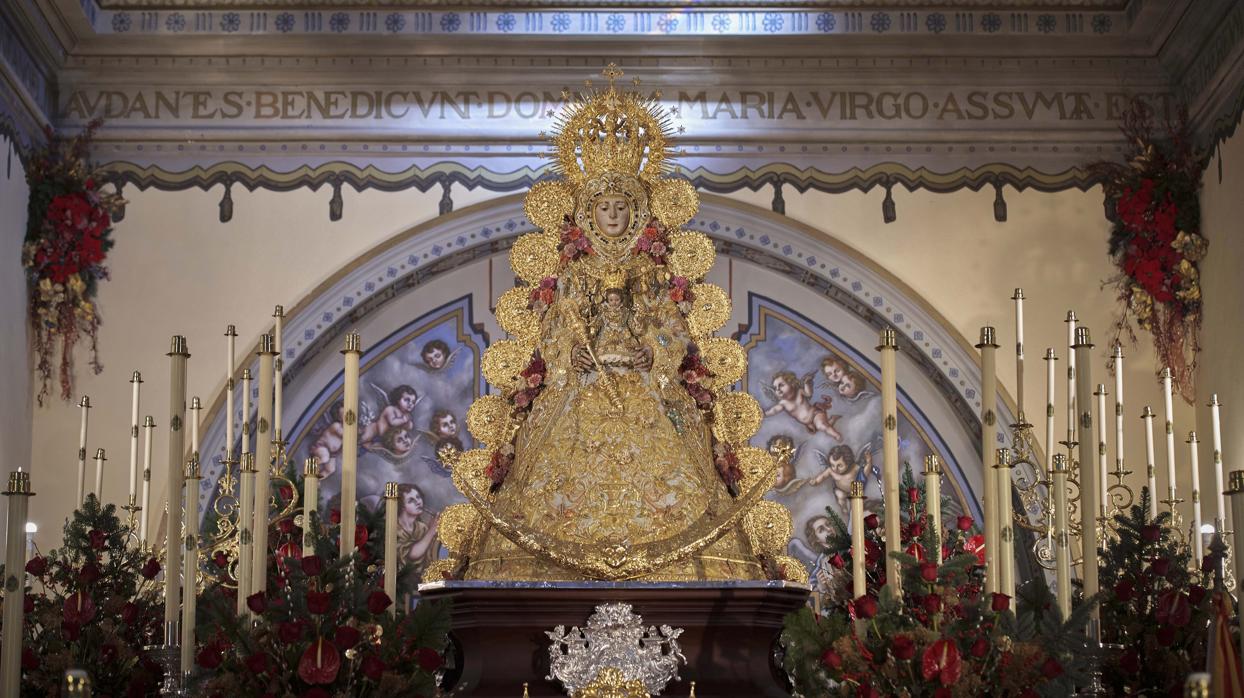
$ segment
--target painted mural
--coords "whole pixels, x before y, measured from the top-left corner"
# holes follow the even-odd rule
[[[382,508],[385,482],[400,482],[399,554],[415,564],[419,574],[428,563],[444,554],[435,533],[440,514],[447,505],[465,501],[454,487],[441,457],[445,449],[473,448],[474,444],[464,425],[466,411],[482,388],[478,361],[487,339],[470,322],[470,296],[460,299],[418,318],[369,349],[363,356],[360,380],[358,495],[361,507]],[[342,391],[340,374],[323,391],[297,425],[291,450],[297,463],[312,455],[321,462],[321,510],[337,509],[340,490],[340,470],[343,427],[341,409]]]
[[[848,495],[852,481],[864,482],[866,511],[880,512],[882,505],[882,428],[879,371],[872,361],[828,330],[775,301],[749,293],[749,323],[735,335],[748,352],[749,368],[744,380],[746,390],[758,400],[765,414],[752,445],[790,454],[766,498],[780,502],[792,512],[795,534],[788,553],[806,562],[814,585],[827,591],[835,571],[826,561],[827,544],[833,531],[827,508],[849,522]],[[903,393],[900,385],[898,434],[901,461],[912,464],[913,473],[919,475],[925,455],[936,453],[942,458],[946,475],[943,491],[951,500],[942,513],[950,520],[964,511],[962,488],[947,449],[938,447],[936,434]]]

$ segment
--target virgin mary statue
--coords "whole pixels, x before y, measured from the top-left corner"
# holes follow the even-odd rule
[[[777,503],[760,500],[772,484],[777,465],[766,451],[747,445],[762,417],[754,398],[728,389],[743,377],[747,358],[735,340],[710,336],[730,317],[729,299],[721,288],[702,282],[716,256],[711,241],[701,233],[678,230],[694,216],[699,200],[690,183],[669,177],[668,121],[656,100],[614,86],[622,72],[610,65],[607,87],[570,100],[551,139],[558,179],[535,184],[524,201],[527,216],[541,231],[521,236],[511,251],[511,265],[524,284],[505,293],[495,306],[498,322],[513,337],[491,345],[481,362],[486,379],[500,392],[480,398],[468,412],[468,428],[487,447],[463,453],[452,462],[455,483],[470,503],[448,508],[441,517],[440,537],[454,555],[432,566],[425,579],[554,580],[698,580],[802,578],[802,566],[784,555],[791,528],[789,514]]]

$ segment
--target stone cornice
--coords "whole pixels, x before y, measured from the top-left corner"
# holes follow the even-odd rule
[[[685,7],[687,0],[557,0],[385,0],[381,2],[374,0],[95,0],[103,9],[147,9],[166,8],[203,9],[295,7],[301,9],[359,8],[381,10],[406,7],[425,8],[462,8],[485,7],[511,8],[552,7],[563,9],[611,7]],[[885,5],[903,8],[953,10],[958,8],[1012,10],[1122,10],[1128,7],[1130,0],[957,0],[953,3],[942,0],[889,0]],[[763,6],[816,7],[850,9],[872,8],[880,4],[875,0],[772,0]],[[696,7],[756,7],[756,0],[702,0]]]

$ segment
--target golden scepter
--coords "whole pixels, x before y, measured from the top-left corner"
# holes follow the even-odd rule
[[[615,412],[622,413],[623,405],[613,375],[607,372],[597,357],[590,340],[585,321],[580,312],[574,312],[575,329],[582,345],[588,354],[596,371],[600,374],[598,380]]]

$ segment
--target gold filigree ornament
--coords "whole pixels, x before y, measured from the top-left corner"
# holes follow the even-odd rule
[[[504,441],[511,407],[506,399],[499,395],[484,395],[475,400],[467,411],[466,422],[468,430],[477,440],[494,447]]]
[[[708,335],[722,327],[728,320],[731,314],[731,302],[725,290],[713,284],[700,283],[692,286],[691,291],[693,295],[692,309],[687,317],[688,326],[693,336],[699,337]]]
[[[579,692],[575,694],[574,698],[651,698],[641,679],[625,679],[622,671],[615,667],[605,667],[599,672],[594,680]]]
[[[475,533],[480,519],[474,508],[470,504],[464,503],[449,505],[442,511],[438,526],[438,535],[442,543],[452,552],[461,554],[467,551],[471,538]]]
[[[574,194],[572,189],[562,181],[542,181],[532,186],[524,200],[524,211],[528,219],[538,228],[548,233],[557,234],[561,229],[566,217],[574,214]]]
[[[473,495],[478,498],[489,500],[492,481],[488,476],[486,470],[492,458],[492,451],[488,449],[472,449],[462,454],[452,471],[452,479],[456,487],[469,498]]]
[[[758,402],[750,394],[743,392],[728,392],[718,397],[713,408],[713,433],[720,440],[732,444],[744,445],[759,429],[763,414]]]
[[[753,488],[767,490],[771,488],[776,477],[777,471],[777,461],[765,450],[757,447],[746,446],[735,449],[742,475],[740,486],[745,491]]]
[[[518,238],[511,249],[510,258],[511,267],[517,276],[527,283],[536,284],[546,277],[556,274],[560,258],[557,236],[549,233],[528,233]]]
[[[672,273],[693,280],[698,280],[708,273],[715,261],[715,248],[711,240],[705,235],[697,231],[680,231],[671,235],[671,252],[667,259],[667,263]]]
[[[743,528],[754,549],[771,558],[784,553],[789,545],[793,532],[793,526],[790,513],[782,504],[768,500],[760,500],[743,518]]]
[[[653,187],[650,207],[652,212],[668,230],[675,230],[693,219],[699,205],[699,196],[691,182],[682,179],[663,179]]]
[[[519,378],[519,373],[525,369],[530,362],[534,349],[532,343],[510,339],[495,342],[486,349],[481,361],[481,370],[489,384],[505,390],[512,390]]]
[[[700,342],[701,358],[706,367],[714,374],[711,384],[714,389],[721,389],[736,383],[742,378],[746,371],[747,365],[746,353],[736,340],[720,337],[710,337]]]
[[[540,320],[539,315],[528,307],[530,300],[530,288],[519,286],[506,291],[498,300],[494,312],[499,324],[503,330],[521,340],[531,341],[535,339],[539,332],[540,326]]]
[[[425,570],[420,581],[424,583],[443,582],[448,575],[452,575],[455,569],[458,565],[458,561],[451,557],[450,558],[440,559],[431,562]]]
[[[808,585],[810,581],[810,577],[806,567],[802,562],[791,556],[783,554],[775,557],[774,561],[784,580],[804,585]]]

